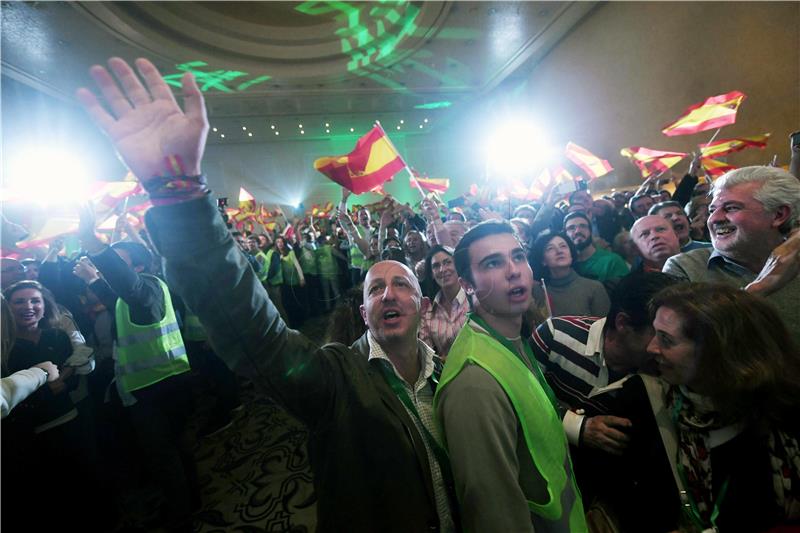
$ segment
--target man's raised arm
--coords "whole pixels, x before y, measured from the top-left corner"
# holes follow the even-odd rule
[[[317,346],[285,325],[244,256],[239,251],[211,199],[201,172],[201,164],[208,128],[203,97],[192,75],[187,72],[182,79],[184,110],[179,107],[171,91],[153,64],[146,59],[137,59],[136,66],[145,83],[144,87],[128,64],[120,58],[111,58],[108,63],[118,83],[104,67],[92,66],[90,72],[111,112],[107,111],[90,91],[84,88],[78,90],[77,97],[97,124],[111,139],[120,155],[148,192],[154,205],[147,213],[147,224],[155,244],[166,262],[166,274],[170,283],[202,321],[217,352],[229,366],[241,368],[269,387],[272,396],[300,418],[311,424],[327,416],[325,412],[334,386],[327,359],[316,353]]]

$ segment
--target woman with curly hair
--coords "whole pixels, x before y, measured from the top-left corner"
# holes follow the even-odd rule
[[[681,501],[674,509],[683,509],[680,519],[681,530],[764,531],[777,526],[800,523],[800,452],[797,445],[800,432],[800,355],[779,315],[766,301],[731,287],[705,284],[682,284],[662,291],[652,301],[655,335],[648,348],[658,364],[662,382],[647,380],[649,393],[659,427]]]

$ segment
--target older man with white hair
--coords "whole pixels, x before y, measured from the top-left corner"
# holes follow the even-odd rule
[[[714,182],[711,192],[710,216],[708,222],[713,248],[694,250],[669,258],[662,271],[692,281],[727,283],[766,296],[778,310],[796,340],[800,341],[800,280],[797,275],[799,258],[798,253],[800,237],[797,228],[800,221],[800,180],[780,168],[754,166],[741,168],[727,173]]]

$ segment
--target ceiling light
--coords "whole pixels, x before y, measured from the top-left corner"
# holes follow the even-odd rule
[[[298,127],[302,129],[303,127],[303,125],[302,124],[298,124]]]
[[[275,131],[275,135],[278,136],[279,135],[279,131]]]
[[[400,128],[402,127],[398,125],[396,128],[398,130],[402,129]]]
[[[421,125],[420,123],[419,128],[422,129],[423,127],[422,123]]]
[[[426,118],[424,118],[423,122],[426,123],[428,123],[428,119]]]
[[[245,131],[247,130],[246,126],[242,126],[242,130]]]
[[[275,125],[274,124],[270,126],[273,131],[275,129]]]
[[[325,125],[326,129],[328,127],[330,127],[329,123],[326,122]]]
[[[248,132],[248,136],[251,137],[253,136],[253,133],[252,132]]]
[[[225,138],[225,134],[223,133],[224,134],[220,134],[221,139],[222,138]]]
[[[303,135],[304,135],[304,130],[300,130],[300,134]]]
[[[326,129],[326,133],[330,133],[330,130],[328,129]]]
[[[212,128],[213,133],[214,132],[217,132],[218,131],[216,127]]]
[[[398,122],[400,122],[400,124],[404,124],[404,120],[402,119]]]
[[[350,130],[350,132],[354,132],[354,128],[351,127]]]

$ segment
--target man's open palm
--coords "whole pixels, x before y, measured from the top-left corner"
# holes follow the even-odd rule
[[[127,165],[140,180],[145,181],[157,176],[172,175],[199,175],[201,162],[208,130],[208,123],[202,94],[193,76],[187,72],[182,79],[185,111],[179,107],[171,91],[153,64],[145,59],[138,59],[135,64],[145,83],[146,89],[128,64],[120,58],[112,58],[107,62],[117,79],[115,80],[106,68],[98,65],[91,67],[90,72],[111,112],[104,108],[92,92],[85,88],[78,89],[76,96],[95,122],[110,138]],[[176,168],[170,164],[171,155],[182,167]]]

